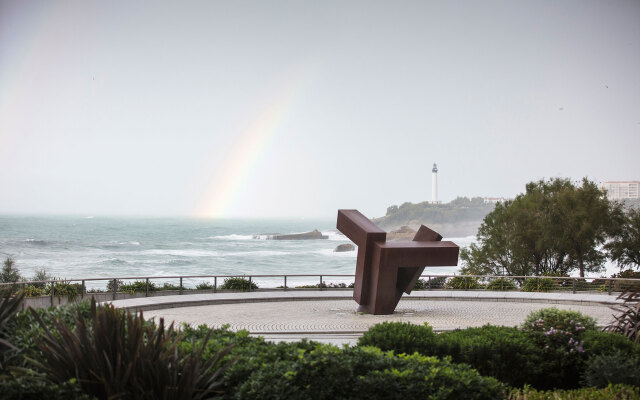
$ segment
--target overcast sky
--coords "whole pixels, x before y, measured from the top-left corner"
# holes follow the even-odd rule
[[[384,215],[387,205],[430,200],[432,163],[439,166],[439,200],[448,201],[458,196],[516,196],[529,181],[552,177],[589,178],[595,181],[640,180],[640,1],[263,1],[0,1],[0,213],[147,215],[207,215],[231,217],[334,217],[338,208],[358,208],[370,217]]]

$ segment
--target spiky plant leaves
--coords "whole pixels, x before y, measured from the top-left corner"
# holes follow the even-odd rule
[[[20,292],[14,296],[12,296],[13,291],[13,285],[9,290],[5,290],[0,299],[0,354],[9,349],[13,349],[15,348],[6,338],[4,330],[8,323],[18,311],[19,308],[22,303],[24,296],[24,292]],[[0,363],[0,370],[2,366]]]
[[[226,348],[208,362],[202,362],[202,354],[210,338],[208,334],[201,348],[188,354],[183,354],[177,350],[181,336],[175,332],[172,323],[166,330],[162,318],[157,326],[144,320],[142,313],[134,314],[117,309],[109,304],[98,308],[92,301],[91,325],[87,324],[82,315],[78,314],[75,331],[59,321],[55,322],[55,333],[49,330],[39,316],[33,314],[45,332],[39,348],[43,354],[43,360],[33,360],[36,366],[47,373],[48,377],[55,382],[64,382],[75,378],[85,392],[101,399],[126,398],[147,399],[191,399],[208,398],[216,394],[222,383],[222,376],[229,364],[220,367],[221,360],[232,348]]]
[[[620,313],[614,316],[614,320],[611,324],[604,328],[604,331],[619,333],[627,337],[635,343],[640,344],[640,285],[630,285],[618,297],[618,299],[624,299],[624,304],[613,308]]]

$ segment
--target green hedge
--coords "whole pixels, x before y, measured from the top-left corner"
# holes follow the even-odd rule
[[[384,353],[378,349],[365,347],[339,349],[332,346],[319,346],[309,352],[301,353],[296,360],[278,361],[265,368],[255,371],[237,390],[236,397],[247,399],[370,399],[374,398],[393,399],[421,398],[438,399],[493,399],[502,397],[504,388],[497,380],[481,376],[468,366],[417,354],[409,356],[394,356],[392,352]]]
[[[241,291],[248,291],[249,289],[253,290],[258,289],[258,285],[256,283],[245,278],[238,277],[226,278],[223,283],[220,287],[220,289],[232,290]]]
[[[593,331],[596,327],[596,323],[595,319],[576,311],[566,310],[561,310],[555,307],[550,307],[531,312],[522,324],[522,328],[526,330],[546,332],[553,328],[554,329],[580,336],[587,331]]]
[[[631,357],[639,357],[640,348],[622,335],[596,331],[593,319],[578,313],[551,308],[532,313],[528,319],[524,329],[517,328],[489,326],[452,331],[434,335],[428,327],[420,326],[411,327],[404,323],[385,323],[374,326],[359,340],[359,345],[375,346],[381,349],[410,354],[414,352],[429,356],[450,357],[453,362],[469,364],[483,375],[494,377],[503,382],[516,387],[530,385],[538,389],[571,389],[580,387],[589,369],[592,382],[595,376],[614,376],[604,383],[629,383],[633,373],[625,374],[615,372],[615,363],[610,361],[597,363],[591,361],[594,356],[611,355],[620,352]],[[551,328],[555,325],[562,329]]]
[[[521,287],[521,291],[526,292],[548,292],[557,289],[558,285],[554,281],[553,279],[549,278],[527,278]]]
[[[501,291],[516,290],[517,286],[512,279],[500,278],[493,279],[487,284],[486,289],[493,291]]]
[[[392,350],[399,354],[401,353],[412,354],[416,352],[423,354],[430,354],[436,340],[436,336],[431,327],[427,325],[417,325],[409,323],[393,322],[383,322],[372,327],[359,338],[358,343],[359,346],[374,346],[384,351]]]
[[[530,388],[522,389],[515,389],[510,392],[508,396],[508,400],[614,400],[640,400],[640,388],[632,386],[618,385],[611,385],[603,389],[591,388],[586,388],[574,390],[568,390],[540,391]]]
[[[453,277],[446,282],[446,288],[451,289],[464,290],[477,289],[482,288],[477,278],[467,277]]]

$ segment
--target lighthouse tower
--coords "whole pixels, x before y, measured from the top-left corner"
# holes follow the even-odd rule
[[[437,171],[438,173],[437,164],[435,163],[433,164],[432,173],[432,203],[436,203],[438,202],[437,191]]]

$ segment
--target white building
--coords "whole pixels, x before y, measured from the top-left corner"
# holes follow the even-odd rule
[[[608,182],[603,182],[601,186],[607,193],[608,200],[639,199],[640,187],[640,181],[610,181]]]
[[[484,203],[491,203],[496,204],[500,202],[504,202],[508,200],[510,200],[509,199],[502,197],[483,197]]]

